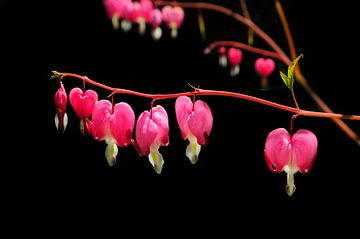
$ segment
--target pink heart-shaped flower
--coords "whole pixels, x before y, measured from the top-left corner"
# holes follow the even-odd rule
[[[262,77],[267,77],[270,75],[271,75],[275,68],[275,63],[272,59],[268,58],[267,59],[263,58],[258,58],[255,63],[255,69],[258,74]]]

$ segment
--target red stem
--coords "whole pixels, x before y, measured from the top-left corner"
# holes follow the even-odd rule
[[[60,73],[53,70],[53,74],[57,74],[60,75],[60,81],[62,81],[64,77],[73,77],[84,81],[88,83],[106,90],[111,91],[113,95],[117,93],[122,94],[127,94],[145,98],[150,98],[154,100],[168,99],[177,98],[181,96],[194,96],[198,95],[209,96],[223,96],[242,99],[276,108],[286,111],[291,112],[296,114],[310,117],[333,118],[345,119],[352,120],[360,120],[360,115],[345,115],[334,113],[328,113],[302,110],[280,104],[270,101],[240,93],[224,91],[212,90],[208,90],[197,88],[192,92],[185,92],[169,94],[151,94],[145,93],[124,89],[119,88],[115,88],[102,84],[92,80],[85,76],[81,76],[76,74],[70,73]]]

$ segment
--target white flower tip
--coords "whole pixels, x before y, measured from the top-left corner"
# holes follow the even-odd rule
[[[117,15],[113,15],[111,19],[112,25],[114,29],[114,30],[118,30],[119,28],[119,19]]]
[[[115,143],[111,143],[107,145],[105,153],[105,156],[110,167],[114,166],[116,162],[116,157],[118,153],[118,148],[116,144]]]
[[[286,193],[290,196],[292,196],[292,195],[295,191],[296,190],[296,186],[294,185],[287,185],[285,189]]]
[[[173,39],[177,38],[178,32],[176,27],[172,27],[171,30],[171,36]]]
[[[225,68],[227,65],[227,59],[226,55],[220,55],[219,58],[219,65],[223,68]]]
[[[139,26],[138,29],[139,34],[142,36],[145,34],[146,30],[146,23],[144,19],[142,18],[141,17],[138,21]]]
[[[230,76],[233,77],[237,76],[240,72],[240,65],[234,65],[236,66],[232,66],[230,73]]]
[[[127,20],[122,20],[121,23],[121,27],[124,32],[129,32],[131,30],[132,26],[132,25],[131,21]]]
[[[205,48],[203,52],[204,55],[206,55],[210,54],[211,50],[209,48]]]
[[[160,39],[162,35],[162,29],[159,27],[157,27],[153,29],[151,33],[152,34],[152,38],[156,41]]]
[[[149,160],[152,165],[154,169],[157,174],[161,174],[164,162],[162,155],[160,154],[158,150],[154,151],[151,151],[149,155],[148,156]]]
[[[186,155],[192,164],[196,164],[196,163],[198,160],[198,156],[200,152],[201,148],[201,145],[198,144],[196,140],[194,141],[190,141],[190,142],[186,149]]]
[[[60,114],[56,114],[55,117],[55,124],[56,128],[60,133],[64,133],[65,130],[68,123],[68,118],[66,113],[65,112],[63,116]],[[58,117],[63,117],[62,119]]]

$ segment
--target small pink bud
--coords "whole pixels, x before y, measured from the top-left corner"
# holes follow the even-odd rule
[[[60,87],[57,91],[54,98],[55,105],[56,109],[55,122],[56,127],[59,132],[62,133],[65,131],[68,122],[68,118],[66,113],[67,95],[63,84],[60,81]]]
[[[219,53],[219,65],[224,68],[227,66],[227,62],[226,49],[223,45],[222,47],[220,47],[218,51]]]
[[[96,134],[95,137],[99,140],[105,140],[108,145],[106,149],[105,155],[108,162],[110,166],[114,165],[116,161],[117,151],[118,153],[117,145],[121,147],[125,147],[129,145],[131,141],[133,128],[135,123],[135,116],[131,106],[123,102],[116,104],[113,108],[111,103],[107,100],[101,100],[96,103],[92,113],[92,118],[93,126],[95,129]]]
[[[190,98],[185,96],[181,96],[176,100],[175,107],[176,114],[177,120],[183,139],[189,139],[189,144],[186,150],[186,154],[190,161],[194,164],[197,162],[199,153],[201,149],[201,145],[204,145],[208,143],[208,138],[211,132],[213,123],[213,118],[212,113],[209,107],[204,101],[197,100],[194,105]]]
[[[158,106],[152,108],[151,112],[145,111],[140,115],[137,121],[136,128],[136,143],[134,140],[133,143],[139,154],[143,156],[148,155],[148,158],[154,169],[156,173],[160,174],[164,163],[163,157],[159,151],[160,146],[167,146],[169,142],[169,133],[168,116],[165,110],[162,106],[158,105]]]
[[[287,173],[287,182],[286,191],[290,197],[294,192],[296,188],[294,182],[294,174],[299,171],[304,174],[309,172],[314,162],[316,156],[318,144],[317,138],[311,131],[302,129],[297,131],[292,137],[285,128],[279,128],[278,129],[271,131],[266,140],[264,153],[267,165],[272,172],[277,173],[284,171]]]
[[[240,70],[240,64],[242,60],[243,55],[241,50],[233,47],[231,47],[228,51],[228,59],[232,66],[231,69],[230,75],[233,77],[239,74]]]
[[[263,58],[258,58],[255,63],[255,68],[256,72],[262,77],[265,78],[272,74],[275,68],[275,63],[272,59],[268,58],[267,59]]]

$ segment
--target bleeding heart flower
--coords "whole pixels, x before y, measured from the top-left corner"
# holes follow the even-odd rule
[[[96,133],[96,138],[99,140],[105,140],[107,146],[105,156],[109,165],[112,166],[116,163],[116,158],[118,151],[117,145],[121,147],[126,147],[131,143],[132,133],[134,127],[135,121],[135,116],[133,111],[131,107],[126,103],[122,102],[117,104],[113,107],[111,103],[107,100],[99,100],[96,104],[93,110],[92,115],[93,125],[95,129]]]
[[[222,47],[220,47],[218,51],[219,53],[219,65],[224,68],[227,66],[227,62],[226,49],[223,45]]]
[[[238,75],[240,71],[240,64],[242,60],[243,55],[241,50],[233,47],[231,47],[228,51],[228,59],[232,66],[231,68],[230,75],[233,77]]]
[[[167,24],[168,28],[171,28],[171,36],[172,38],[176,38],[177,36],[177,29],[182,25],[184,18],[185,14],[183,9],[182,8],[177,6],[175,7],[170,6],[166,6],[162,8],[162,15],[163,21]]]
[[[146,30],[146,23],[151,23],[151,12],[153,9],[153,3],[149,0],[141,0],[139,4],[139,2],[134,2],[133,4],[134,8],[133,17],[133,21],[139,24],[139,34],[144,35]]]
[[[255,69],[258,74],[262,77],[261,81],[261,85],[263,88],[267,87],[268,84],[267,77],[271,75],[275,68],[275,63],[272,59],[268,58],[269,59],[262,58],[258,58],[255,63]]]
[[[151,33],[154,40],[159,40],[161,38],[162,32],[161,28],[160,27],[162,20],[162,15],[160,10],[158,9],[153,9],[151,12],[151,23],[153,27],[152,32],[153,33]]]
[[[62,133],[65,131],[68,122],[68,118],[66,113],[67,95],[63,84],[60,81],[60,87],[57,91],[54,98],[55,105],[56,109],[55,122],[56,127],[59,132]]]
[[[80,121],[80,129],[82,134],[86,133],[90,133],[91,132],[86,130],[90,128],[84,124],[88,124],[86,120],[91,114],[95,105],[98,100],[98,96],[96,92],[92,90],[88,90],[84,92],[79,88],[73,88],[70,92],[69,96],[70,102],[76,113],[81,120]]]
[[[314,162],[316,156],[318,144],[317,138],[311,131],[302,129],[297,131],[292,137],[285,128],[279,128],[278,129],[271,131],[266,140],[264,153],[267,165],[272,172],[279,173],[284,170],[287,174],[287,182],[286,191],[290,197],[294,192],[296,188],[294,182],[294,174],[299,171],[305,174],[309,172]]]
[[[213,118],[212,113],[209,107],[204,101],[198,100],[193,104],[189,97],[181,96],[176,100],[175,107],[176,114],[177,120],[183,139],[189,139],[189,144],[186,149],[186,156],[188,157],[192,164],[196,163],[201,149],[201,145],[207,144],[209,136],[211,132],[213,123]]]
[[[158,106],[152,108],[150,112],[145,110],[139,117],[137,121],[136,128],[136,142],[132,141],[135,148],[142,157],[148,155],[148,158],[154,169],[156,173],[160,174],[161,173],[164,162],[163,158],[159,151],[160,146],[167,146],[169,143],[169,133],[168,116],[165,110],[162,106],[158,105]]]
[[[112,21],[113,27],[116,31],[119,27],[119,19],[124,17],[127,10],[128,5],[131,0],[105,0],[104,3],[105,9],[108,16]]]

